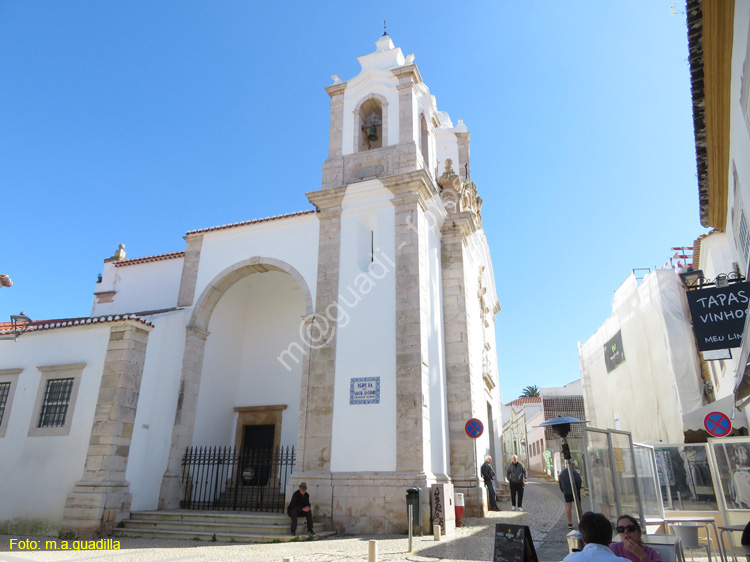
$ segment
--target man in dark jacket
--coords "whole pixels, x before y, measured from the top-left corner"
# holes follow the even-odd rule
[[[506,477],[509,483],[510,492],[511,496],[512,510],[516,510],[523,511],[522,506],[525,482],[527,481],[527,472],[523,464],[519,462],[517,455],[513,455],[511,461],[506,470]],[[518,505],[516,508],[516,498]]]
[[[297,520],[298,515],[306,518],[308,534],[314,536],[313,524],[311,512],[311,505],[309,499],[309,495],[306,491],[307,487],[304,481],[299,486],[298,490],[294,492],[287,510],[288,515],[291,517],[291,534],[296,536]]]
[[[566,468],[559,474],[558,481],[560,489],[563,492],[568,522],[568,528],[572,530],[572,507],[574,499],[568,468]],[[580,474],[574,469],[571,468],[575,485],[575,499],[580,505],[580,492],[582,484],[582,480]]]
[[[490,455],[486,456],[485,461],[481,466],[480,472],[488,491],[488,495],[490,506],[490,511],[499,511],[496,500],[496,493],[494,485],[495,472],[491,466],[492,458]]]

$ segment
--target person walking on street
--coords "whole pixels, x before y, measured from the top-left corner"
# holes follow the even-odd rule
[[[563,492],[568,523],[568,528],[572,530],[572,509],[574,498],[573,494],[574,492],[567,467],[559,474],[558,481],[560,489]],[[575,498],[580,506],[580,492],[582,484],[580,473],[573,468],[572,472],[575,485]]]
[[[511,461],[506,470],[506,477],[509,483],[510,492],[511,496],[512,510],[523,511],[522,506],[525,482],[527,482],[527,472],[525,467],[518,459],[518,455],[513,455]]]
[[[485,457],[485,461],[481,466],[480,472],[488,491],[488,495],[490,506],[490,511],[500,511],[497,505],[496,494],[494,484],[495,472],[492,467],[491,463],[493,458],[489,455]]]

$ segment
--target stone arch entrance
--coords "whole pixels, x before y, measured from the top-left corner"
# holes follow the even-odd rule
[[[185,449],[192,444],[198,408],[199,391],[204,365],[204,356],[209,335],[208,327],[213,314],[222,298],[239,282],[256,273],[279,272],[289,275],[302,293],[305,316],[312,314],[313,308],[312,296],[308,286],[301,274],[288,263],[272,258],[256,256],[232,265],[218,274],[208,283],[195,303],[186,332],[186,340],[178,400],[167,468],[162,481],[159,500],[159,509],[173,509],[178,507],[182,496],[181,483],[181,462]]]

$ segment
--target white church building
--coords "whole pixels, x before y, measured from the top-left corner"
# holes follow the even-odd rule
[[[445,112],[439,111],[415,64],[385,35],[376,42],[376,51],[360,57],[361,72],[349,81],[335,80],[326,90],[331,98],[329,150],[320,189],[307,194],[312,210],[188,232],[174,253],[127,259],[123,245],[105,263],[89,317],[37,321],[16,341],[0,341],[0,532],[103,536],[135,510],[166,510],[184,507],[198,492],[200,476],[184,460],[191,447],[294,450],[294,464],[282,480],[276,467],[262,479],[245,465],[214,479],[203,493],[218,495],[233,484],[263,487],[286,503],[299,481],[306,481],[317,517],[327,528],[349,533],[401,533],[406,527],[405,489],[449,482],[466,493],[467,510],[476,507],[478,466],[486,454],[502,459],[494,323],[499,307],[488,244],[481,224],[481,201],[470,175],[470,134],[460,120],[455,126]],[[475,442],[465,434],[470,418],[482,420],[485,432]],[[429,494],[421,495],[426,519]]]

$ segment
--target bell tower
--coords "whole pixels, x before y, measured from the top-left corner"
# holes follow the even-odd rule
[[[376,51],[358,58],[363,69],[358,76],[347,82],[341,82],[337,76],[333,76],[334,83],[326,89],[331,99],[331,114],[328,158],[323,169],[322,189],[355,183],[370,178],[381,178],[423,169],[435,184],[436,154],[436,138],[434,130],[439,124],[435,102],[424,83],[412,55],[404,56],[400,48],[395,47],[390,37],[384,34],[376,43]]]
[[[331,99],[329,151],[323,167],[322,188],[306,195],[318,210],[320,226],[314,315],[308,319],[310,332],[320,336],[310,344],[309,364],[303,366],[296,480],[306,482],[322,511],[338,529],[362,532],[403,532],[404,489],[415,486],[424,487],[423,500],[429,506],[427,490],[434,483],[452,484],[451,462],[457,465],[462,486],[478,481],[469,450],[453,448],[460,416],[487,418],[488,407],[482,381],[483,356],[495,351],[483,346],[495,335],[479,325],[488,315],[477,297],[482,287],[492,286],[484,301],[496,300],[489,254],[478,217],[481,202],[469,177],[469,136],[463,122],[454,127],[447,113],[437,111],[436,101],[424,83],[412,55],[405,56],[386,33],[376,41],[376,51],[359,57],[362,72],[345,82],[335,75],[327,91]],[[495,389],[491,405],[499,413],[499,398]],[[469,257],[471,244],[482,250]],[[449,252],[443,249],[443,238],[451,242]],[[424,524],[429,523],[429,509],[424,508]],[[453,401],[461,410],[451,414]],[[460,166],[456,174],[451,160]]]

